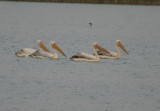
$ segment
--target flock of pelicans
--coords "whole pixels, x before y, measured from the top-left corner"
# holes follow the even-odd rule
[[[74,61],[88,61],[92,62],[96,61],[95,62],[100,60],[100,58],[120,58],[120,52],[119,48],[121,48],[127,55],[128,53],[126,49],[125,49],[120,40],[116,40],[116,48],[117,52],[109,51],[100,46],[97,42],[94,42],[93,44],[93,48],[94,54],[89,54],[81,52],[79,52],[75,55],[73,55],[70,59]],[[50,42],[50,48],[52,51],[52,53],[50,52],[49,51],[43,44],[41,40],[37,40],[37,42],[38,50],[37,50],[30,48],[24,48],[16,52],[15,53],[16,56],[21,57],[25,57],[42,58],[49,58],[53,59],[58,58],[58,56],[54,49],[58,50],[60,53],[66,57],[65,53],[59,48],[55,41]]]

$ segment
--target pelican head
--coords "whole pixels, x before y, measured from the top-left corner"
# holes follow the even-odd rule
[[[122,44],[120,40],[117,40],[116,43],[116,45],[122,49],[125,53],[129,55],[127,51],[123,45]]]
[[[93,45],[95,49],[99,49],[99,50],[107,53],[108,51],[99,45],[98,42],[94,42],[94,45]]]
[[[53,48],[57,50],[61,53],[66,57],[65,53],[58,47],[55,41],[51,41],[50,44],[51,44],[51,48]]]
[[[49,52],[49,51],[43,44],[41,40],[37,40],[37,45],[40,50],[40,48],[47,52]]]

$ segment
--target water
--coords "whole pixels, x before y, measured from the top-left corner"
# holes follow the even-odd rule
[[[160,6],[110,5],[91,4],[49,3],[17,2],[0,2],[0,76],[0,111],[159,111],[160,109],[160,43],[160,24],[159,20],[160,16]],[[122,54],[121,59],[102,59],[98,62],[94,63],[90,62],[73,62],[68,59],[78,51],[93,53],[92,44],[94,42],[99,42],[100,45],[110,50],[115,51],[115,40],[120,39],[128,51],[130,55],[127,55],[121,51]],[[27,47],[36,49],[36,40],[41,39],[48,48],[50,41],[55,41],[66,54],[67,58],[58,53],[60,58],[55,60],[47,59],[20,58],[15,56],[14,52],[22,48]],[[93,23],[92,27],[88,26],[91,21]]]

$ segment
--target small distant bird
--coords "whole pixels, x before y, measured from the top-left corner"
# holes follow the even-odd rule
[[[92,26],[92,23],[89,23],[90,26]]]

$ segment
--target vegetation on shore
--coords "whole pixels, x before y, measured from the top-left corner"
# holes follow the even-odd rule
[[[90,3],[105,4],[125,4],[140,5],[160,5],[160,0],[0,0],[1,1],[23,1],[38,2],[55,2],[70,3]]]

